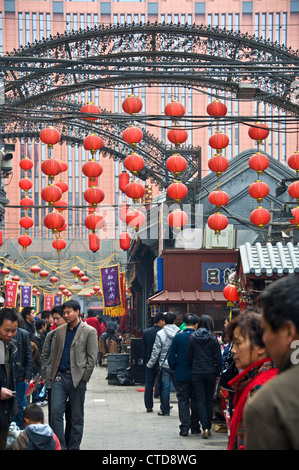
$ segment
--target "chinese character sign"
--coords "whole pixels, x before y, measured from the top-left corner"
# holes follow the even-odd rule
[[[28,307],[32,306],[32,286],[30,285],[23,285],[25,286],[21,286],[21,307]]]
[[[53,294],[45,294],[44,297],[44,310],[52,310],[52,309],[54,305],[54,301]]]
[[[14,308],[16,307],[17,295],[18,281],[16,281],[6,280],[4,289],[5,289],[6,300],[5,301],[5,307],[10,308]]]
[[[123,310],[121,290],[120,275],[120,267],[117,265],[108,267],[100,268],[100,274],[101,284],[103,299],[103,314],[114,316],[119,316],[124,314]]]
[[[230,263],[212,262],[214,263],[202,263],[202,287],[204,291],[211,290],[218,291],[222,291],[229,282],[229,278],[230,274],[234,271],[234,265]]]

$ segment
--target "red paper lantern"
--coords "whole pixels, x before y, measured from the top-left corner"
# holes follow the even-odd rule
[[[187,224],[188,220],[188,218],[187,214],[183,211],[179,209],[177,209],[168,214],[167,221],[170,226],[176,229],[180,229]]]
[[[22,190],[27,191],[31,189],[32,187],[32,181],[30,180],[26,177],[25,178],[19,181],[19,186]]]
[[[213,191],[209,194],[208,199],[210,203],[217,206],[218,207],[224,206],[229,202],[229,198],[228,194],[224,191],[220,189],[216,189],[218,190]]]
[[[94,179],[102,174],[103,170],[103,168],[101,164],[95,160],[91,159],[83,164],[82,169],[82,173],[83,171],[84,175],[90,178]]]
[[[226,148],[229,144],[229,140],[228,136],[220,131],[218,131],[209,138],[209,145],[213,148],[217,150],[219,152],[222,150],[220,149]]]
[[[139,171],[141,171],[144,167],[145,163],[143,157],[135,153],[131,154],[125,158],[124,163],[124,167],[132,173],[132,174],[137,175]]]
[[[67,170],[68,168],[68,164],[64,162],[61,160],[60,159],[61,171],[62,172],[63,172]]]
[[[291,211],[294,218],[289,220],[290,222],[291,223],[296,226],[297,229],[299,229],[299,207],[296,207],[291,210]]]
[[[177,146],[178,146],[185,142],[188,138],[188,132],[180,126],[176,126],[172,128],[167,132],[167,137],[169,141]]]
[[[51,126],[49,126],[41,131],[39,135],[40,140],[44,143],[48,145],[49,147],[53,147],[53,145],[57,144],[60,140],[61,136],[60,132],[58,130]]]
[[[167,189],[167,193],[169,197],[175,200],[175,202],[179,202],[186,197],[188,193],[188,189],[186,185],[180,182],[175,182],[171,184],[170,184]]]
[[[49,275],[49,272],[45,270],[43,270],[39,273],[40,277],[45,278]]]
[[[268,184],[259,180],[257,180],[249,186],[249,190],[248,191],[250,196],[253,198],[257,199],[258,202],[262,201],[269,193],[270,191]]]
[[[63,227],[65,223],[65,220],[62,214],[58,212],[52,212],[48,214],[47,214],[44,219],[44,225],[49,229],[53,231],[54,233]]]
[[[299,173],[299,151],[295,151],[294,154],[289,157],[287,161],[290,168],[296,170],[297,174]]]
[[[291,197],[296,199],[299,200],[299,181],[293,181],[288,188],[288,192]]]
[[[121,172],[119,176],[119,189],[124,192],[126,187],[130,180],[130,177],[128,173],[126,172]]]
[[[76,266],[75,266],[71,268],[70,271],[74,276],[74,277],[78,277],[77,276],[80,271],[80,268]]]
[[[60,173],[61,173],[61,163],[54,158],[48,158],[47,160],[43,161],[41,165],[41,169],[43,173],[49,176],[49,178],[53,178]]]
[[[105,225],[105,221],[104,217],[94,212],[90,214],[85,218],[85,224],[86,228],[93,231],[93,233],[96,229],[100,229],[104,227]]]
[[[3,244],[3,232],[4,231],[0,230],[0,246],[4,245]]]
[[[34,272],[34,277],[36,277],[36,274],[40,272],[41,270],[42,269],[38,266],[35,265],[31,267],[30,270],[33,274]]]
[[[94,232],[89,235],[89,248],[92,252],[96,252],[99,250],[100,246],[100,237]],[[83,280],[83,277],[80,279]]]
[[[20,277],[16,275],[15,274],[12,278],[13,281],[18,281],[16,282],[20,281]]]
[[[84,197],[86,201],[94,206],[95,206],[99,203],[102,202],[105,197],[105,194],[103,190],[97,187],[90,187],[84,191]]]
[[[229,284],[225,286],[223,290],[223,294],[227,301],[230,302],[235,302],[239,301],[239,296],[237,290],[237,286],[236,286],[232,284]]]
[[[10,270],[8,268],[4,268],[0,270],[0,273],[5,276],[9,274],[10,274]]]
[[[187,162],[185,158],[178,154],[173,154],[173,155],[169,157],[166,161],[166,168],[176,176],[180,175],[186,168],[187,166]]]
[[[57,181],[59,182],[55,183],[57,187],[59,187],[61,189],[62,193],[66,192],[68,189],[68,184],[65,182],[61,180],[62,181]]]
[[[207,106],[207,113],[211,116],[217,119],[217,118],[224,117],[227,113],[227,108],[225,104],[218,100],[215,100]]]
[[[67,201],[66,201],[62,199],[59,200],[54,203],[54,207],[59,211],[57,212],[62,212],[62,211],[67,209],[68,205]]]
[[[93,116],[83,117],[83,119],[87,121],[94,122],[97,120],[98,120],[99,116],[96,115],[98,115],[102,112],[101,111],[99,107],[93,103],[89,102],[90,103],[85,104],[80,110],[81,113],[95,115]]]
[[[29,210],[31,206],[35,205],[34,204],[33,200],[27,196],[26,196],[20,201],[20,205],[26,210]]]
[[[178,102],[175,99],[166,105],[164,111],[166,116],[172,117],[173,120],[177,120],[184,116],[185,112],[185,108],[182,104]]]
[[[126,216],[129,209],[129,205],[127,204],[119,206],[119,217],[121,221],[126,222]]]
[[[215,234],[217,235],[228,226],[228,220],[226,216],[219,212],[216,212],[210,216],[207,221],[207,223],[210,229],[214,230]]]
[[[262,229],[263,229],[265,225],[269,223],[271,219],[271,215],[269,211],[261,206],[259,206],[251,212],[250,217],[250,219],[251,223],[257,226]]]
[[[88,276],[83,275],[81,278],[81,281],[83,282],[84,286],[89,280]]]
[[[27,230],[33,226],[34,222],[32,218],[28,216],[24,216],[26,217],[22,217],[19,222],[20,226],[26,230]]]
[[[32,169],[33,165],[33,161],[27,157],[26,157],[19,162],[19,166],[20,166],[22,170],[27,171],[31,169]]]
[[[135,147],[137,143],[138,143],[142,140],[143,136],[143,133],[141,129],[133,125],[124,130],[123,135],[123,140],[127,143],[131,145],[133,147]]]
[[[90,151],[92,152],[90,153],[96,153],[96,151],[102,148],[104,144],[103,139],[100,137],[94,134],[89,134],[83,141],[83,146],[85,150]]]
[[[210,158],[208,162],[208,166],[211,171],[215,172],[218,177],[220,177],[224,171],[226,171],[229,166],[229,162],[227,158],[220,154],[217,154]]]
[[[51,184],[46,187],[42,189],[41,194],[42,199],[46,202],[48,202],[50,206],[53,206],[55,202],[62,198],[62,192],[60,188],[54,184]]]
[[[123,101],[122,106],[123,111],[127,114],[134,115],[141,111],[143,106],[141,99],[133,94],[134,95],[130,95]]]
[[[127,212],[126,219],[126,224],[129,226],[134,228],[136,232],[139,230],[139,229],[146,221],[145,215],[141,212],[136,210],[130,210]]]
[[[257,171],[258,174],[262,174],[264,170],[268,169],[269,163],[269,158],[265,155],[259,152],[256,153],[249,158],[248,164],[251,169],[255,171]]]
[[[141,183],[133,181],[126,186],[125,191],[127,197],[132,198],[134,202],[135,202],[139,201],[137,200],[143,197],[145,193],[145,188]]]
[[[55,276],[53,276],[48,280],[52,283],[53,287],[54,285],[58,280],[59,279]]]
[[[250,127],[248,131],[248,134],[251,139],[255,140],[259,143],[261,143],[263,139],[267,138],[269,134],[269,129],[267,125],[263,123],[259,122],[255,122],[254,125],[256,127]]]
[[[130,248],[131,242],[131,241],[129,233],[125,232],[121,233],[120,232],[119,238],[120,248],[125,251],[126,251]]]
[[[23,250],[26,250],[27,247],[31,245],[32,241],[32,239],[29,235],[25,234],[23,234],[18,238],[18,242],[23,248]]]

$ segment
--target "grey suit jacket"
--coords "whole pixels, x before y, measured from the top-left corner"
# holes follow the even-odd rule
[[[96,330],[85,322],[81,321],[71,345],[70,352],[71,374],[74,387],[76,388],[81,380],[88,382],[90,378],[97,360],[98,352],[98,344]],[[50,382],[52,383],[57,373],[64,347],[67,329],[67,324],[64,324],[55,330],[52,347],[52,361],[50,375]]]

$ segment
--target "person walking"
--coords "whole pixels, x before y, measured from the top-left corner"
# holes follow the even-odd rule
[[[239,450],[244,449],[244,432],[246,436],[243,419],[244,406],[265,383],[271,379],[277,374],[277,370],[274,366],[273,362],[269,356],[263,341],[263,332],[260,314],[249,309],[244,311],[237,317],[230,322],[226,329],[227,337],[233,344],[231,351],[236,366],[241,372],[232,379],[228,384],[235,392],[233,404],[234,408],[233,416],[231,420],[228,450]]]
[[[142,345],[143,363],[145,366],[145,383],[144,402],[147,412],[152,412],[154,403],[153,400],[153,391],[158,369],[158,360],[152,368],[148,368],[147,364],[150,358],[157,333],[164,327],[165,323],[165,314],[161,312],[154,315],[154,322],[153,326],[148,328],[143,331],[142,338]]]
[[[197,330],[191,335],[188,347],[187,356],[192,365],[192,380],[196,397],[198,404],[199,419],[203,429],[202,438],[207,439],[211,434],[211,428],[213,412],[213,397],[216,379],[220,372],[221,368],[222,358],[220,346],[217,337],[213,335],[214,327],[214,323],[212,319],[209,315],[203,315],[200,318]]]
[[[194,386],[192,382],[192,369],[191,364],[187,357],[188,346],[191,335],[197,327],[199,319],[200,318],[190,313],[185,315],[184,320],[185,327],[181,334],[175,336],[172,341],[169,352],[168,361],[170,368],[175,370],[174,378],[178,403],[178,408],[180,423],[180,436],[188,436],[189,430],[191,428],[191,434],[197,434],[201,433],[199,420],[197,403],[194,391]]]
[[[16,310],[9,308],[2,308],[0,311],[0,450],[5,450],[10,423],[17,414],[17,409],[16,400],[14,396],[16,388],[17,368],[17,346],[14,338],[17,332],[18,324],[18,316]]]
[[[69,300],[62,305],[63,314],[66,324],[59,327],[55,330],[55,334],[53,340],[52,360],[50,374],[52,411],[51,412],[51,425],[61,444],[62,449],[65,449],[65,442],[63,420],[67,400],[69,397],[71,410],[71,432],[69,445],[69,449],[79,449],[83,434],[84,418],[84,402],[86,389],[86,385],[90,378],[97,360],[98,347],[96,330],[80,319],[80,304],[74,300]]]
[[[278,368],[278,372],[276,376],[264,385],[246,405],[244,409],[245,450],[299,450],[299,356],[298,352],[299,338],[299,275],[290,275],[275,281],[260,294],[259,299],[261,310],[264,342],[269,354]]]
[[[169,416],[170,412],[170,395],[171,381],[174,376],[174,371],[169,366],[167,357],[172,340],[174,337],[180,330],[175,324],[176,316],[174,312],[167,312],[165,315],[165,325],[163,329],[157,333],[150,358],[146,365],[151,370],[159,360],[159,366],[162,370],[162,376],[160,400],[160,412],[158,412],[158,416]]]
[[[21,429],[24,429],[23,418],[23,411],[27,404],[26,392],[33,373],[33,365],[31,345],[30,340],[30,336],[29,332],[19,327],[18,326],[16,334],[14,338],[18,351],[17,350],[18,359],[17,361],[19,365],[18,370],[16,381],[16,390],[18,406],[18,412],[15,418],[16,425]]]

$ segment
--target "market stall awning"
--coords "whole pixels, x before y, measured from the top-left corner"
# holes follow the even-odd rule
[[[163,303],[195,303],[218,302],[227,302],[223,295],[222,291],[197,291],[199,290],[191,291],[182,291],[170,292],[165,290],[156,294],[148,299],[147,302],[148,304]]]
[[[289,242],[284,245],[279,241],[275,246],[268,242],[264,247],[260,243],[256,243],[254,246],[247,242],[244,245],[240,246],[240,257],[244,274],[251,274],[258,276],[265,275],[269,277],[275,274],[278,276],[282,276],[286,274],[299,273],[299,247]]]

